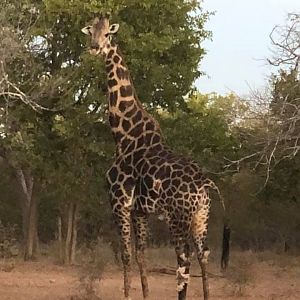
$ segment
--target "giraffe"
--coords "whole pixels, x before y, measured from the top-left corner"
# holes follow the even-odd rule
[[[197,163],[187,158],[172,152],[166,145],[158,123],[143,107],[136,93],[127,67],[113,36],[118,30],[119,24],[110,24],[108,15],[102,15],[93,20],[92,24],[83,28],[82,32],[90,36],[90,54],[102,56],[105,62],[107,76],[108,98],[108,118],[116,146],[115,159],[107,174],[107,179],[112,210],[120,233],[122,249],[122,257],[124,276],[124,291],[125,299],[130,299],[131,267],[131,248],[132,224],[135,238],[136,259],[140,274],[143,296],[145,300],[149,293],[144,253],[147,236],[147,219],[150,213],[157,213],[164,218],[169,227],[178,262],[177,277],[178,300],[185,300],[188,287],[191,250],[191,241],[194,247],[201,268],[204,300],[208,299],[209,289],[206,268],[209,253],[209,249],[204,245],[207,233],[210,205],[209,188],[218,189],[213,181],[205,177]]]

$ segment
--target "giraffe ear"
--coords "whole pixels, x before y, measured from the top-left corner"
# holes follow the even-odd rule
[[[87,35],[91,35],[91,30],[90,32],[91,26],[87,26],[81,29],[82,33],[86,34]]]
[[[114,34],[118,31],[119,27],[119,24],[115,23],[115,24],[110,25],[110,29],[108,30],[110,30],[110,34]]]

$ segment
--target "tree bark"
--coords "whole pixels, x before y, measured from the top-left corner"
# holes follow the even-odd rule
[[[38,247],[38,232],[37,228],[38,218],[38,203],[37,199],[33,194],[34,180],[32,175],[27,171],[20,169],[16,169],[16,174],[17,180],[20,186],[21,195],[20,197],[22,209],[22,213],[23,221],[22,219],[23,230],[24,260],[32,260],[36,258]]]
[[[72,239],[70,253],[70,264],[74,264],[75,262],[76,253],[77,235],[77,228],[78,210],[78,206],[77,204],[73,204],[73,212],[72,229]]]
[[[37,228],[37,202],[35,197],[32,197],[28,211],[27,216],[27,223],[28,221],[27,229],[26,242],[25,240],[24,258],[26,260],[31,260],[36,258],[37,251],[38,247]]]
[[[65,241],[65,249],[64,260],[64,264],[70,264],[70,254],[72,237],[72,233],[73,215],[73,204],[69,203],[71,204],[68,204],[67,217],[67,229]]]
[[[58,237],[59,251],[59,259],[62,264],[64,262],[63,247],[62,230],[62,220],[61,216],[58,216],[57,222],[58,230],[58,234],[57,239]]]
[[[75,263],[76,252],[77,238],[77,233],[78,211],[78,205],[75,203],[69,203],[66,208],[65,213],[62,213],[58,218],[57,225],[58,223],[58,233],[57,237],[59,245],[59,251],[60,261],[66,265],[73,264]]]

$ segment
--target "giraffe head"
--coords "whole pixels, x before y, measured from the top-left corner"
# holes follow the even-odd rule
[[[109,24],[109,20],[108,15],[103,16],[101,15],[100,17],[96,17],[93,21],[91,25],[84,27],[81,31],[85,34],[90,35],[91,39],[90,48],[90,52],[92,55],[96,55],[101,54],[105,55],[108,53],[108,49],[110,46],[112,35],[116,33],[118,31],[119,25],[120,24]]]

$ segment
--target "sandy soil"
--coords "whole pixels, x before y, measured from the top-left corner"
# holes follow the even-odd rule
[[[122,300],[122,270],[115,266],[105,268],[100,280],[95,280],[92,284],[83,274],[81,268],[77,267],[66,268],[47,262],[16,263],[4,262],[0,264],[0,300],[7,300],[100,300]],[[266,299],[270,300],[283,299],[300,299],[300,263],[294,259],[292,263],[287,259],[279,264],[272,260],[266,261],[245,262],[242,258],[239,265],[234,265],[224,278],[214,276],[210,278],[211,299]],[[176,299],[176,285],[174,276],[156,273],[149,273],[150,300],[165,300]],[[192,277],[187,294],[189,300],[202,299],[201,278]],[[132,300],[142,300],[142,296],[138,273],[135,269],[132,285]],[[209,271],[215,275],[221,275],[212,265]],[[191,273],[198,274],[199,269],[195,266]]]

